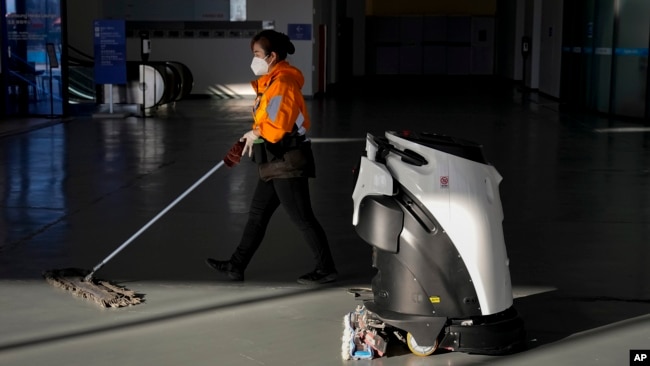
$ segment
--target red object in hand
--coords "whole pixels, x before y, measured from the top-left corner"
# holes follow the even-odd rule
[[[237,165],[240,161],[242,156],[242,152],[245,145],[245,141],[237,141],[231,148],[226,155],[223,160],[226,166],[231,167]]]

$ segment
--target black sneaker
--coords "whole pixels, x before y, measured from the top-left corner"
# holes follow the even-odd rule
[[[228,279],[234,281],[244,281],[244,272],[232,266],[232,264],[228,261],[221,261],[210,258],[207,258],[205,261],[208,266],[227,276]]]
[[[297,282],[301,284],[310,285],[323,284],[335,281],[339,274],[335,271],[328,271],[316,270],[306,274],[298,278]]]

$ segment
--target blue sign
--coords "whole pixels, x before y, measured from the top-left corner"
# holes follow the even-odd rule
[[[312,24],[288,24],[288,35],[291,40],[312,40]]]
[[[125,20],[96,20],[94,23],[94,47],[95,65],[94,70],[95,82],[98,84],[127,84],[126,69],[126,51]]]
[[[648,56],[648,48],[616,48],[615,50],[615,54],[617,55],[630,56]]]

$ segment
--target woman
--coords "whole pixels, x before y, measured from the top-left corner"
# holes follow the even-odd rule
[[[262,241],[268,224],[274,211],[282,204],[290,218],[300,230],[313,253],[316,262],[314,270],[298,278],[298,282],[304,284],[321,284],[331,282],[338,278],[325,232],[314,215],[311,205],[308,179],[315,176],[315,167],[310,143],[305,135],[310,123],[301,89],[304,83],[302,72],[287,62],[286,55],[295,53],[295,47],[286,35],[272,30],[264,30],[251,39],[252,56],[251,70],[261,78],[251,83],[257,94],[253,110],[254,123],[251,130],[242,136],[243,149],[242,156],[253,156],[258,165],[260,176],[252,201],[248,220],[241,241],[229,260],[223,261],[208,258],[205,263],[234,281],[243,281],[245,270]]]

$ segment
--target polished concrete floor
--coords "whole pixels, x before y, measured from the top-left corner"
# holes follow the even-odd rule
[[[247,271],[245,283],[222,282],[202,261],[207,257],[228,258],[241,235],[257,173],[255,165],[246,159],[235,168],[220,168],[97,272],[96,277],[118,281],[145,296],[145,304],[119,309],[104,309],[47,284],[40,275],[46,269],[73,267],[90,269],[123,243],[221,160],[234,141],[249,128],[251,99],[191,99],[160,109],[153,118],[94,118],[82,115],[66,120],[0,120],[0,364],[5,365],[428,365],[628,365],[631,350],[650,350],[650,131],[642,121],[624,121],[568,111],[552,101],[493,80],[460,79],[427,81],[428,92],[413,91],[417,83],[389,80],[348,86],[333,96],[309,100],[318,177],[311,181],[313,207],[327,233],[341,277],[335,284],[316,288],[301,286],[294,279],[312,269],[311,255],[282,209],[275,214],[262,246]],[[526,324],[528,349],[508,357],[442,352],[424,358],[412,354],[405,347],[393,343],[387,356],[370,361],[341,361],[342,317],[359,303],[346,291],[350,287],[368,287],[373,274],[369,246],[358,237],[351,223],[353,168],[363,153],[365,134],[404,129],[418,130],[470,139],[483,144],[486,156],[504,178],[500,188],[515,304]]]

